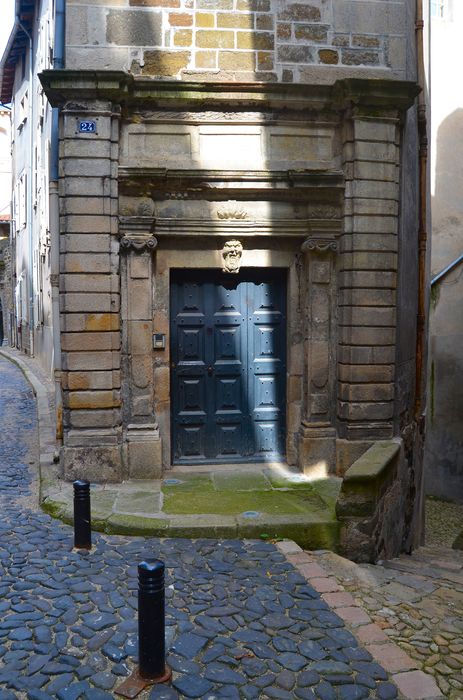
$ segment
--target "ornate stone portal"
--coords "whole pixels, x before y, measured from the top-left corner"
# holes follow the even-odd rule
[[[400,119],[417,92],[412,84],[393,81],[343,81],[310,89],[308,85],[234,85],[229,87],[144,80],[122,73],[81,75],[53,70],[42,77],[51,102],[62,107],[63,197],[80,196],[84,208],[90,187],[102,214],[85,218],[69,211],[62,237],[68,247],[63,255],[63,326],[64,460],[66,477],[72,476],[78,463],[79,475],[102,480],[158,476],[172,465],[170,425],[169,282],[171,270],[221,269],[236,276],[245,268],[285,268],[288,277],[287,339],[286,460],[306,472],[334,472],[343,439],[355,453],[355,441],[372,441],[393,435],[394,400],[397,261]],[[99,131],[95,136],[76,136],[75,122],[99,111]],[[74,294],[83,272],[91,274],[102,298]],[[165,338],[165,345],[153,349],[153,333]],[[236,111],[236,90],[247,111]]]

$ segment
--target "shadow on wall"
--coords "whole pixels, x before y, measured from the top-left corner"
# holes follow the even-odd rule
[[[431,291],[431,304],[429,350],[428,412],[425,457],[426,494],[463,502],[463,315],[462,311],[463,291],[463,264],[460,264],[434,285]],[[463,170],[461,165],[463,158],[463,109],[458,109],[443,121],[437,133],[436,150],[436,185],[432,203],[432,277],[438,273],[463,253]]]

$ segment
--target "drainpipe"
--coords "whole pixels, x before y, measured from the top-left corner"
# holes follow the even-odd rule
[[[424,424],[424,403],[423,380],[425,361],[425,347],[427,292],[426,279],[427,237],[427,167],[428,149],[424,57],[424,31],[423,0],[416,0],[416,23],[415,27],[417,54],[417,80],[421,89],[418,99],[418,127],[419,149],[419,218],[418,241],[418,303],[416,349],[415,404],[415,419],[421,428]]]
[[[62,366],[61,361],[60,326],[59,291],[60,241],[59,200],[59,108],[52,108],[51,145],[50,182],[49,189],[50,211],[50,235],[51,239],[50,256],[50,277],[52,301],[53,351],[53,364],[55,395],[56,425],[56,439],[61,442],[63,434],[61,379]],[[53,69],[64,69],[65,32],[65,0],[56,0],[55,7],[54,27],[55,31]]]
[[[29,329],[30,355],[34,356],[34,291],[33,268],[33,173],[34,151],[34,128],[33,124],[34,110],[33,71],[33,41],[32,36],[20,21],[19,15],[17,15],[15,21],[16,25],[22,30],[29,40],[29,113],[28,117],[29,121],[29,151],[28,178],[27,198],[28,202],[28,237],[29,241],[28,260],[28,271],[27,280],[29,303]]]
[[[415,396],[414,419],[420,434],[424,438],[425,422],[424,376],[426,343],[427,295],[426,273],[427,269],[427,169],[428,147],[426,105],[427,94],[425,90],[426,84],[424,50],[424,29],[423,0],[416,0],[416,16],[415,33],[417,57],[417,81],[421,89],[418,98],[417,120],[419,151],[418,191],[419,195],[418,208],[419,221],[418,230],[418,275],[417,308],[416,355],[415,382]],[[417,491],[414,497],[417,505],[417,515],[415,523],[415,542],[417,546],[424,544],[425,518],[424,478],[421,473],[416,484]]]

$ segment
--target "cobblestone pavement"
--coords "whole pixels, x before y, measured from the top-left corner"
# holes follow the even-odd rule
[[[259,541],[170,540],[112,537],[95,534],[92,553],[72,552],[72,529],[32,507],[34,450],[36,427],[34,398],[18,367],[0,357],[0,474],[0,700],[23,698],[33,700],[86,698],[93,700],[113,698],[118,682],[132,670],[136,661],[136,563],[153,555],[165,560],[168,571],[166,584],[168,661],[175,673],[172,688],[157,686],[140,696],[163,700],[178,698],[317,698],[321,700],[352,700],[371,697],[385,699],[397,697],[397,690],[379,664],[361,647],[342,621],[273,544]]]
[[[463,696],[463,553],[444,546],[442,541],[448,545],[455,533],[455,528],[449,528],[450,539],[445,539],[442,532],[430,533],[431,546],[422,547],[410,556],[404,555],[396,559],[374,565],[356,565],[331,553],[319,552],[314,558],[333,574],[339,584],[353,596],[358,605],[368,612],[372,621],[388,638],[396,643],[415,663],[415,667],[433,675],[443,695],[451,700],[461,700]],[[382,657],[383,664],[392,672],[394,660]],[[441,504],[441,511],[446,509],[446,504]],[[439,545],[431,545],[437,540]]]

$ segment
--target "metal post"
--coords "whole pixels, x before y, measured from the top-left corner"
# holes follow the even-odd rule
[[[139,643],[139,674],[141,678],[159,683],[169,680],[172,673],[165,663],[165,617],[164,562],[158,559],[141,562],[138,566],[138,621]]]
[[[75,548],[90,550],[92,546],[91,539],[91,524],[90,501],[90,485],[88,481],[82,480],[77,480],[73,482],[74,492],[74,544]]]

